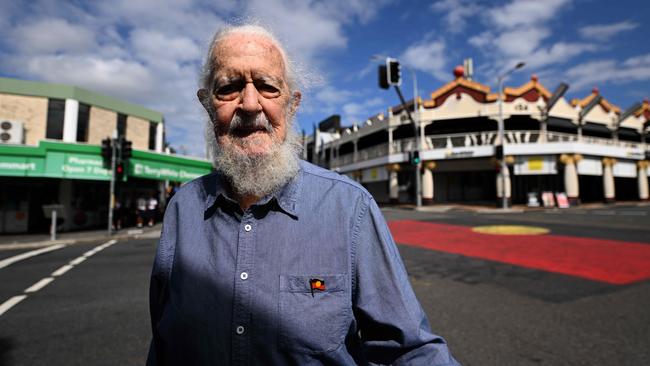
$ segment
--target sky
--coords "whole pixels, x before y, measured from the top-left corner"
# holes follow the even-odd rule
[[[314,125],[333,114],[339,114],[344,127],[359,122],[400,103],[394,91],[379,89],[377,82],[377,59],[388,55],[397,59],[416,74],[419,95],[427,99],[432,92],[453,79],[452,70],[466,58],[473,58],[475,80],[496,89],[496,76],[523,60],[527,66],[509,76],[504,85],[516,87],[526,83],[534,73],[551,92],[562,80],[570,85],[565,99],[584,98],[597,86],[605,98],[623,109],[650,96],[650,27],[645,19],[650,12],[650,2],[643,0],[509,0],[501,1],[443,0],[421,1],[391,0],[251,0],[247,1],[213,0],[16,1],[0,0],[0,76],[74,85],[141,105],[164,113],[167,141],[179,154],[205,156],[204,131],[206,116],[195,98],[203,59],[213,33],[225,24],[253,19],[271,28],[307,77],[300,111],[297,116],[297,128],[311,135]],[[411,73],[403,67],[403,92],[408,100],[414,96]]]

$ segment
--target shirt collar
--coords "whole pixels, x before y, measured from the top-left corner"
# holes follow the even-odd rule
[[[297,174],[277,192],[263,197],[255,205],[263,206],[272,204],[276,204],[280,210],[293,217],[298,218],[298,202],[297,200],[303,179],[302,165]],[[220,202],[228,202],[237,204],[235,200],[230,197],[227,189],[228,183],[226,178],[220,172],[216,171],[209,175],[204,176],[202,184],[206,195],[205,204],[205,212],[209,211],[214,205]]]

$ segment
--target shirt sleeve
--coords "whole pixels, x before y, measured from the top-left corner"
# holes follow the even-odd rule
[[[398,365],[459,365],[450,352],[444,339],[431,332],[427,318],[416,297],[409,282],[407,274],[396,246],[381,212],[372,198],[367,198],[366,205],[361,210],[353,238],[355,245],[354,254],[355,272],[353,301],[354,311],[367,360],[372,363]]]
[[[174,255],[176,237],[175,232],[176,224],[175,220],[177,207],[172,199],[169,205],[164,220],[160,239],[157,249],[150,280],[149,299],[152,332],[152,336],[146,365],[151,366],[164,365],[165,346],[163,341],[158,332],[158,325],[162,316],[168,297],[168,282]]]

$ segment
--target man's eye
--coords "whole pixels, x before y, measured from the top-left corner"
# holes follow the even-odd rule
[[[230,100],[235,99],[239,93],[241,89],[238,84],[228,84],[216,88],[215,94],[219,99]]]
[[[257,85],[256,87],[258,90],[260,94],[267,98],[274,98],[280,95],[280,90],[277,88],[271,85],[263,83],[264,84]]]

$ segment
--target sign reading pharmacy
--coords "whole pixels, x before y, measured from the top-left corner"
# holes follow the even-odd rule
[[[105,168],[99,146],[74,144],[49,141],[40,141],[39,146],[9,145],[0,146],[0,176],[64,178],[73,179],[98,180],[106,181],[110,180],[110,170]],[[211,172],[211,164],[205,160],[191,159],[146,151],[134,150],[134,157],[130,160],[128,176],[159,180],[169,180],[183,182],[193,179]]]

